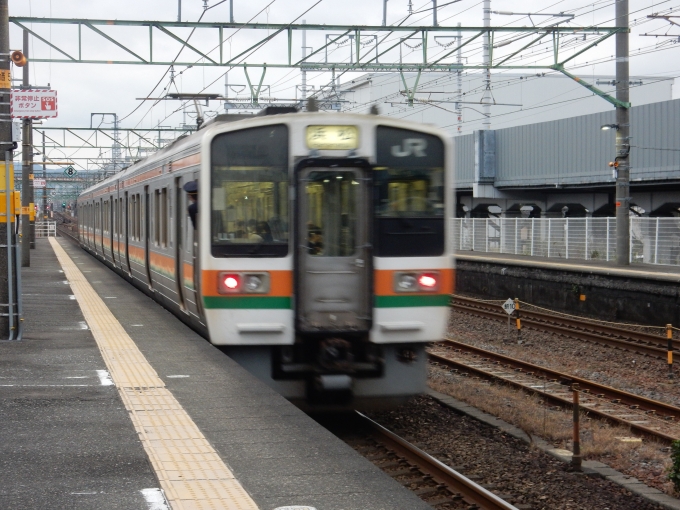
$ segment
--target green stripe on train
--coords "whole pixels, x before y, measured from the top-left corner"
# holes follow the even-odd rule
[[[450,295],[401,295],[399,296],[375,296],[375,307],[378,308],[405,307],[423,307],[444,306],[448,306],[450,301]]]
[[[209,296],[203,298],[204,307],[208,309],[291,309],[291,297],[254,296],[225,296],[223,297]]]

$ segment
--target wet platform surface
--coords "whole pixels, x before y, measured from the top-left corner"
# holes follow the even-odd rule
[[[109,372],[76,299],[48,240],[40,240],[31,254],[31,267],[23,269],[25,324],[24,341],[0,344],[0,509],[61,508],[134,509],[163,508],[158,500],[162,486]],[[307,505],[321,509],[416,509],[429,507],[298,409],[256,379],[163,308],[70,241],[59,242],[169,390],[258,507],[267,510],[286,505]],[[201,508],[186,502],[172,507]]]

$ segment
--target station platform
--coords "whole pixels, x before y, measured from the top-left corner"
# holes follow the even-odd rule
[[[272,509],[300,504],[320,510],[425,509],[429,506],[249,373],[145,295],[67,239],[39,239],[31,255],[31,267],[22,270],[25,328],[23,341],[0,343],[0,494],[0,509],[194,509]]]
[[[455,292],[484,299],[499,299],[518,298],[522,301],[560,312],[588,316],[608,321],[625,322],[662,327],[667,325],[680,326],[680,267],[674,266],[646,264],[633,264],[629,266],[618,266],[615,262],[539,257],[467,251],[456,251],[454,256],[456,267],[456,281]]]
[[[597,261],[589,260],[540,257],[509,254],[466,251],[455,251],[456,260],[476,262],[485,262],[518,266],[568,271],[581,273],[585,272],[596,275],[651,279],[661,281],[680,282],[680,266],[645,264],[632,264],[628,266],[620,266],[612,261]]]

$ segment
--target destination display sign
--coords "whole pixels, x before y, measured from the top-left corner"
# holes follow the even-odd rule
[[[358,137],[359,135],[357,126],[327,125],[312,125],[307,127],[306,136],[307,147],[311,149],[322,150],[352,150],[358,148]]]

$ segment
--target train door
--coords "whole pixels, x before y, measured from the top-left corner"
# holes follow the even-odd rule
[[[115,247],[116,247],[115,238],[116,212],[117,200],[111,196],[109,202],[109,224],[108,226],[110,235],[109,242],[111,250],[111,260],[115,267],[116,262]]]
[[[372,212],[370,208],[370,167],[365,163],[343,167],[340,161],[337,166],[321,167],[305,167],[298,169],[298,217],[297,224],[296,319],[298,330],[303,333],[328,332],[367,332],[371,328],[372,312],[371,292],[372,284],[372,259],[369,240]]]
[[[144,217],[143,221],[144,225],[145,253],[145,263],[147,282],[150,289],[153,289],[151,275],[150,258],[151,240],[150,217],[151,208],[150,207],[150,199],[149,186],[144,186]]]
[[[175,230],[174,235],[175,239],[174,252],[176,283],[176,289],[178,296],[178,301],[182,310],[186,312],[186,307],[184,297],[184,270],[183,266],[184,258],[183,246],[185,242],[183,238],[183,221],[184,215],[182,181],[181,177],[176,177],[174,191],[175,205],[174,224]]]
[[[127,190],[124,194],[124,216],[123,232],[125,245],[124,249],[125,255],[125,263],[128,274],[132,275],[131,270],[129,255],[129,241],[130,231],[129,224],[130,226],[129,205],[129,196]]]

